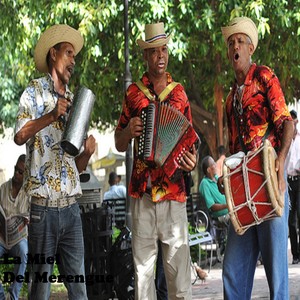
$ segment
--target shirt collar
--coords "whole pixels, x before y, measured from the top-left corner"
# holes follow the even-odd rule
[[[74,95],[73,94],[70,90],[68,86],[69,85],[65,85],[66,92],[65,92],[64,96],[65,98],[70,100],[72,101]],[[54,88],[54,81],[50,73],[47,73],[47,80],[49,84],[51,91],[56,92]]]

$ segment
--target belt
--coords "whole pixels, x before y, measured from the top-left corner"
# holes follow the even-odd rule
[[[292,176],[293,175],[288,175],[288,180],[292,181],[296,181],[300,179],[300,175]]]
[[[151,196],[152,194],[152,192],[151,187],[147,187],[145,191],[145,193]]]
[[[54,207],[61,208],[69,206],[75,203],[76,203],[76,201],[75,197],[61,198],[56,200],[52,200],[43,198],[38,198],[33,196],[31,199],[31,203],[36,205],[50,207]]]

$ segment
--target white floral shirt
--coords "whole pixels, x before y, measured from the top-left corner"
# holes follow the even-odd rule
[[[78,171],[75,162],[75,158],[64,151],[60,144],[65,127],[65,122],[62,120],[57,120],[41,130],[34,136],[26,142],[27,155],[24,182],[26,192],[33,196],[51,199],[52,200],[74,196],[78,196],[82,194]],[[37,119],[50,112],[54,109],[58,99],[58,95],[55,91],[53,81],[49,73],[46,77],[32,80],[21,96],[15,131],[17,133],[28,121]],[[64,97],[72,102],[74,96],[66,86],[66,92]]]

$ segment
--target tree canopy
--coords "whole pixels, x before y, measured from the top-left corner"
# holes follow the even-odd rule
[[[208,1],[200,0],[142,0],[138,1],[130,0],[128,10],[130,67],[133,80],[137,80],[145,69],[140,51],[135,41],[143,35],[144,24],[164,21],[166,32],[171,34],[169,70],[176,81],[180,81],[185,87],[190,100],[194,105],[197,114],[202,115],[199,125],[204,119],[216,127],[216,139],[221,139],[223,127],[222,104],[233,80],[233,74],[226,58],[226,47],[221,32],[221,26],[226,25],[234,16],[249,16],[256,23],[259,31],[259,44],[253,58],[256,63],[267,65],[274,69],[281,82],[287,101],[300,98],[300,61],[299,56],[300,36],[300,1],[275,0],[271,1],[219,0]],[[85,40],[84,47],[76,59],[75,72],[71,80],[71,88],[80,85],[85,85],[95,93],[96,99],[92,117],[93,124],[100,129],[115,123],[119,116],[124,92],[125,61],[124,54],[125,39],[124,34],[124,0],[86,0],[82,1],[46,0],[33,1],[19,0],[2,0],[0,4],[1,18],[0,50],[2,54],[0,60],[0,118],[0,128],[14,126],[18,103],[22,92],[32,78],[41,76],[35,69],[33,55],[36,43],[41,33],[52,24],[65,23],[80,30]],[[204,137],[209,133],[202,131]]]

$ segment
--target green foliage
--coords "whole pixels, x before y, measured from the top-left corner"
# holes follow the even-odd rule
[[[112,230],[113,228],[112,243],[113,244],[114,244],[117,238],[121,232],[122,231],[118,228],[114,226],[113,226]]]
[[[272,1],[254,0],[250,1],[242,0],[195,1],[185,0],[144,0],[136,1],[130,0],[128,13],[129,31],[130,70],[134,81],[139,78],[145,69],[142,59],[141,51],[135,41],[143,36],[144,24],[159,21],[164,21],[167,33],[171,33],[169,70],[175,79],[183,83],[191,100],[210,112],[214,112],[214,87],[216,82],[221,84],[226,95],[229,90],[233,75],[226,57],[226,48],[222,37],[220,28],[228,23],[232,17],[245,15],[251,17],[259,28],[259,44],[253,59],[256,63],[268,65],[274,69],[281,82],[287,101],[300,97],[300,62],[298,49],[300,41],[300,0],[289,1],[276,0]],[[125,45],[124,28],[124,1],[118,0],[105,1],[101,0],[68,1],[58,0],[49,1],[45,0],[34,1],[20,0],[2,0],[0,4],[1,18],[0,50],[2,54],[0,60],[0,74],[1,78],[0,89],[0,126],[13,126],[20,96],[30,79],[41,76],[35,70],[33,56],[36,43],[41,33],[51,25],[58,23],[66,23],[80,30],[85,40],[84,48],[77,57],[75,72],[71,81],[71,88],[80,85],[88,86],[96,95],[96,102],[92,117],[93,123],[100,128],[104,128],[109,124],[114,124],[119,116],[124,93],[125,61],[124,49]]]

